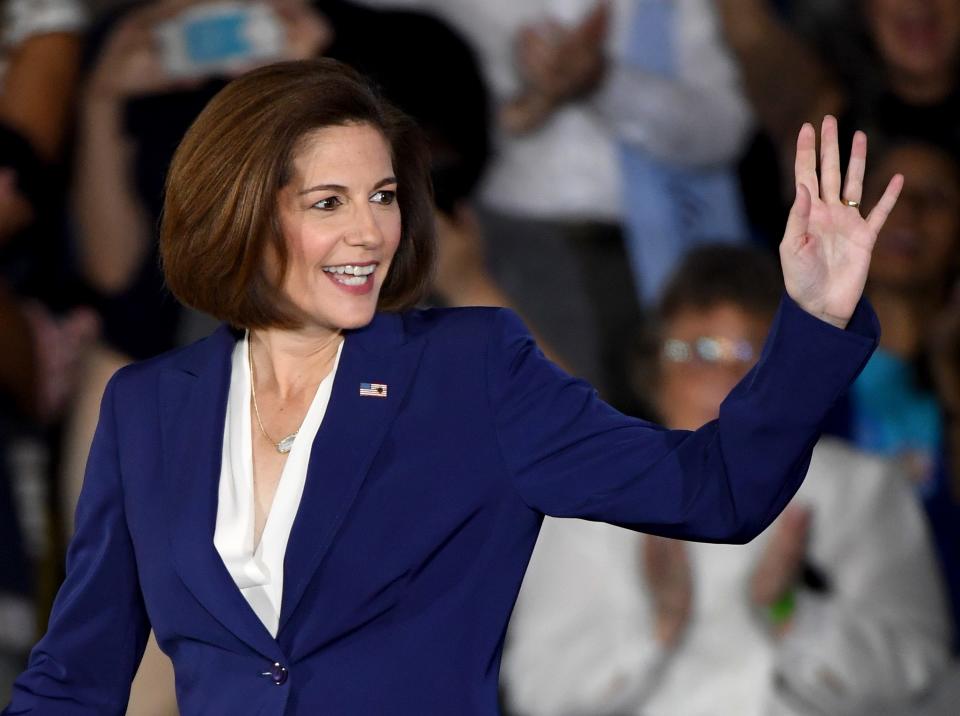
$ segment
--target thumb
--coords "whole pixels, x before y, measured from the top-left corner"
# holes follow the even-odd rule
[[[796,190],[796,196],[788,217],[783,239],[787,242],[794,243],[806,234],[808,227],[812,201],[810,193],[806,186],[798,183]]]

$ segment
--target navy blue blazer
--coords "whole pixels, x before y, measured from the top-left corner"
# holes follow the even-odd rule
[[[451,309],[377,315],[370,325],[347,335],[326,416],[313,444],[306,485],[287,548],[279,634],[273,639],[234,585],[212,542],[234,335],[225,327],[196,344],[120,370],[107,386],[81,495],[65,581],[58,595],[46,635],[35,648],[4,715],[99,716],[123,713],[150,626],[174,664],[181,716],[437,714],[463,716],[497,714],[498,668],[506,625],[544,514],[601,520],[656,534],[699,540],[745,542],[763,530],[783,508],[801,483],[823,416],[865,363],[878,339],[876,317],[862,302],[846,331],[818,321],[784,298],[759,363],[722,405],[720,419],[695,432],[671,431],[620,414],[601,401],[590,386],[565,374],[542,356],[516,315],[501,309]],[[387,398],[360,395],[363,382],[387,383]]]

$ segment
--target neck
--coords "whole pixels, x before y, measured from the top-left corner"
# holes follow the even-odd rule
[[[897,287],[870,286],[869,297],[882,326],[880,345],[886,350],[902,358],[913,358],[921,348],[928,330],[930,319],[936,315],[940,302],[938,297],[932,291],[910,290]]]
[[[258,390],[266,390],[277,393],[282,401],[304,390],[313,391],[331,369],[343,336],[342,331],[323,329],[304,329],[296,331],[269,328],[250,331],[251,350]]]

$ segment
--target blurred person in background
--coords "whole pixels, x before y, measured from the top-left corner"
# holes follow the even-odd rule
[[[863,454],[834,439],[822,439],[815,449],[807,477],[796,497],[772,526],[745,547],[682,542],[628,532],[595,522],[546,519],[511,622],[503,669],[508,696],[518,713],[530,715],[601,714],[712,716],[900,714],[938,683],[948,650],[948,621],[938,572],[923,515],[896,463]],[[696,249],[686,257],[666,288],[650,345],[636,364],[636,387],[651,392],[662,419],[671,427],[695,429],[717,418],[723,400],[757,360],[783,287],[774,263],[758,251],[722,246]]]
[[[64,148],[73,116],[74,91],[86,12],[77,0],[7,0],[0,4],[0,213],[0,413],[0,667],[0,702],[9,694],[9,685],[26,660],[26,653],[37,632],[36,600],[40,597],[41,571],[39,562],[47,559],[50,543],[47,496],[51,487],[51,465],[55,460],[49,445],[50,434],[71,396],[74,377],[83,346],[96,332],[96,319],[88,309],[76,308],[77,288],[70,275],[70,259],[62,242],[63,162]]]
[[[739,58],[748,93],[762,128],[780,151],[782,176],[789,174],[792,124],[796,116],[813,117],[827,111],[840,113],[841,135],[851,133],[854,126],[863,126],[889,156],[880,153],[875,175],[869,177],[864,198],[876,200],[879,178],[893,166],[903,166],[908,195],[879,239],[867,291],[876,304],[883,329],[880,347],[846,401],[834,415],[828,431],[853,440],[859,447],[903,460],[930,517],[950,592],[955,623],[960,621],[960,439],[960,304],[956,292],[960,266],[960,55],[960,0],[862,0],[846,3],[824,1],[816,11],[802,3],[788,2],[795,12],[809,14],[806,37],[776,13],[768,0],[716,0],[727,39]],[[777,227],[786,208],[772,176],[754,165],[757,175],[746,183],[753,203],[773,216],[760,222]]]
[[[61,239],[62,205],[65,186],[63,155],[74,117],[75,90],[85,13],[77,0],[8,0],[2,4],[2,88],[0,92],[0,284],[7,318],[0,326],[2,343],[12,348],[5,357],[4,388],[15,395],[18,406],[41,423],[49,423],[60,413],[69,394],[69,376],[80,338],[90,333],[92,325],[90,312],[70,308],[78,290],[70,273],[71,260]],[[15,307],[13,296],[20,298]]]
[[[878,312],[884,330],[880,346],[851,391],[844,418],[850,423],[842,433],[863,449],[903,458],[912,479],[920,486],[928,483],[944,439],[943,402],[951,407],[958,402],[948,378],[938,366],[946,367],[951,356],[941,354],[946,347],[933,340],[943,321],[958,310],[953,298],[960,272],[960,167],[955,158],[936,146],[914,142],[902,142],[878,152],[877,168],[866,177],[864,191],[865,202],[876,201],[882,188],[882,175],[897,166],[905,177],[904,201],[896,208],[877,240],[875,261],[871,266],[866,289]]]
[[[751,123],[748,105],[741,91],[734,61],[723,46],[710,0],[656,0],[493,2],[434,0],[362,0],[370,4],[426,7],[461,30],[476,48],[494,97],[497,125],[494,159],[481,188],[481,223],[492,272],[519,309],[579,376],[586,378],[614,403],[626,396],[614,388],[628,379],[623,361],[624,341],[641,319],[638,295],[648,296],[682,250],[708,232],[716,239],[742,236],[739,199],[729,177],[729,163],[739,155]]]
[[[836,409],[826,430],[849,440],[862,449],[897,459],[902,463],[930,517],[951,595],[955,622],[960,623],[960,477],[956,452],[960,443],[960,311],[957,280],[960,275],[960,163],[939,146],[913,141],[902,141],[878,151],[878,164],[865,178],[864,202],[875,202],[882,190],[882,176],[896,166],[906,178],[902,199],[878,238],[866,288],[883,327],[880,345],[842,403]]]
[[[954,156],[960,156],[960,0],[866,0],[809,2],[760,0],[714,0],[721,18],[725,36],[737,57],[753,109],[764,132],[744,169],[745,189],[753,220],[765,227],[774,241],[792,195],[790,176],[793,128],[797,118],[811,119],[830,112],[840,118],[841,137],[850,138],[855,127],[865,130],[873,140],[911,138],[940,147]],[[771,157],[765,159],[768,140],[772,145]],[[780,183],[776,182],[778,160]]]

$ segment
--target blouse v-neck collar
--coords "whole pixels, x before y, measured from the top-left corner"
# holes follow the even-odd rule
[[[270,509],[265,521],[259,544],[254,549],[255,507],[253,480],[252,421],[250,412],[251,378],[247,357],[248,334],[234,345],[231,363],[231,376],[224,435],[214,544],[236,585],[269,632],[275,637],[278,629],[283,587],[283,564],[290,533],[303,493],[312,444],[326,413],[344,341],[340,343],[331,371],[321,382],[303,420],[292,448],[283,467]]]

